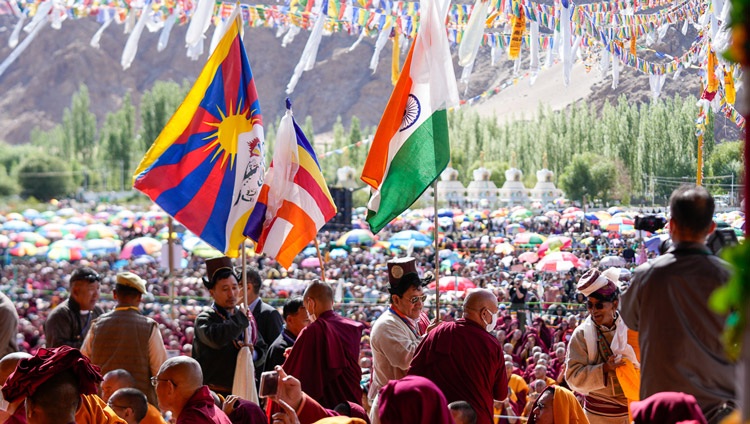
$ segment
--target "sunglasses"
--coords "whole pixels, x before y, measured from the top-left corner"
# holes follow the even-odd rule
[[[427,298],[427,295],[423,295],[421,296],[414,296],[409,299],[409,302],[412,304],[416,304],[419,302],[420,302],[424,303]]]
[[[593,309],[602,310],[604,307],[605,303],[610,303],[608,302],[604,302],[594,303],[590,301],[587,301],[586,304],[587,309]]]

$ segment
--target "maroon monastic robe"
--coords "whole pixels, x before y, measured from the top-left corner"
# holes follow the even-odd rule
[[[348,401],[362,405],[362,390],[360,386],[361,370],[359,365],[360,341],[364,327],[361,323],[341,317],[332,311],[326,311],[307,327],[300,332],[290,353],[283,365],[284,371],[300,380],[303,391],[326,408],[333,409],[339,404]]]
[[[460,400],[468,402],[474,409],[477,415],[477,424],[493,424],[493,400],[505,400],[508,396],[508,386],[501,344],[481,326],[471,321],[460,319],[454,322],[446,322],[431,331],[418,347],[407,375],[422,376],[434,382],[443,393],[448,403]]]

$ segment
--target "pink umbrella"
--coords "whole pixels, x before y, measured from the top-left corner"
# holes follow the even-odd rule
[[[531,251],[523,253],[522,254],[518,256],[519,261],[529,263],[534,263],[538,261],[539,261],[539,257],[536,252],[532,252]]]
[[[301,261],[300,265],[305,268],[315,268],[320,266],[320,262],[318,258],[316,257],[308,257],[310,258],[306,258]]]
[[[568,270],[574,267],[577,268],[581,268],[583,264],[581,263],[580,259],[570,252],[552,252],[547,255],[540,261],[536,265],[536,269],[539,271],[561,271]],[[552,265],[557,262],[569,262],[565,264]]]
[[[457,277],[448,276],[440,278],[439,283],[439,288],[440,292],[445,292],[453,290],[458,291],[466,291],[467,289],[476,288],[476,285],[467,278],[465,277]],[[435,282],[433,282],[428,285],[428,289],[435,291]]]

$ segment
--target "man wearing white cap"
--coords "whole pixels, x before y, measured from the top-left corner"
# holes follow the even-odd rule
[[[92,362],[100,367],[103,374],[115,369],[126,369],[135,379],[135,387],[146,394],[150,403],[157,405],[156,393],[150,382],[150,378],[158,373],[160,366],[168,357],[157,322],[141,314],[139,308],[142,296],[146,293],[146,282],[131,271],[117,274],[115,288],[113,294],[118,306],[113,311],[103,314],[93,322],[81,349],[82,353],[90,358]]]
[[[639,365],[634,350],[627,342],[627,328],[617,311],[619,299],[619,289],[616,283],[619,277],[619,269],[611,268],[603,272],[593,269],[588,270],[580,279],[577,289],[587,297],[586,305],[589,313],[583,324],[577,327],[573,333],[567,352],[565,378],[571,388],[584,395],[584,412],[592,424],[628,424],[628,400],[618,377],[617,369],[626,366],[626,360],[633,364],[628,366],[634,374]]]

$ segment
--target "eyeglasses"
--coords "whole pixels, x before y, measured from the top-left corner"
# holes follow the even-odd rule
[[[608,302],[604,302],[594,303],[590,301],[587,301],[586,304],[587,309],[593,309],[602,310],[604,307],[605,303],[609,303]]]
[[[424,295],[420,296],[414,296],[409,299],[409,302],[412,304],[416,304],[419,302],[424,303],[427,298],[427,295]]]
[[[119,409],[126,409],[130,407],[128,406],[117,405],[108,402],[107,405],[109,407],[112,409],[118,408]]]
[[[156,387],[160,381],[166,381],[175,386],[177,386],[172,380],[168,379],[161,379],[155,376],[150,378],[151,385],[154,387]]]

